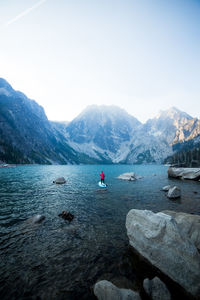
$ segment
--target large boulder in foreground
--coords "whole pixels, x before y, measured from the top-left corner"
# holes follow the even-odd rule
[[[141,300],[141,299],[138,293],[133,291],[129,289],[120,289],[110,282],[106,280],[102,280],[102,281],[97,282],[94,287],[94,293],[98,300]]]
[[[194,244],[182,230],[173,217],[163,213],[153,213],[152,211],[131,209],[128,214],[126,220],[126,227],[130,245],[135,249],[153,265],[159,269],[174,281],[183,287],[189,293],[196,297],[200,297],[200,255]]]
[[[128,172],[130,173],[124,173],[118,176],[117,178],[122,180],[133,181],[138,180],[136,179],[140,179],[143,177],[139,176],[133,172]]]
[[[173,187],[172,187],[168,190],[167,197],[171,199],[176,199],[181,197],[181,191],[179,187],[175,186]]]
[[[166,210],[167,211],[163,211],[163,213],[167,214],[173,217],[176,221],[178,226],[183,233],[190,239],[191,239],[195,246],[200,250],[200,216],[181,212],[178,212]]]
[[[155,277],[151,280],[150,280],[147,278],[144,280],[143,285],[145,291],[149,297],[153,300],[171,300],[171,295],[165,284],[157,277]]]
[[[168,172],[168,177],[179,178],[183,179],[198,180],[200,179],[200,168],[181,168],[169,167]]]

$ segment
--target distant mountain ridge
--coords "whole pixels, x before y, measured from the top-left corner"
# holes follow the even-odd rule
[[[196,147],[200,141],[200,120],[193,118],[188,114],[173,107],[168,110],[159,112],[157,116],[143,124],[124,110],[116,106],[104,106],[93,105],[86,108],[83,112],[70,122],[53,122],[48,120],[43,108],[34,101],[29,99],[22,93],[14,90],[8,82],[0,77],[0,160],[9,163],[25,163],[58,164],[101,163],[123,163],[127,164],[156,163],[160,163],[169,158],[179,151],[184,151],[184,147]]]

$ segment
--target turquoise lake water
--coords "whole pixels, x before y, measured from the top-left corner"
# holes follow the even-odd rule
[[[107,273],[119,273],[118,264],[128,246],[128,240],[126,234],[125,223],[126,215],[130,209],[147,209],[157,212],[167,209],[191,213],[200,214],[200,182],[168,179],[167,174],[168,167],[155,165],[107,165],[103,166],[95,165],[69,166],[21,166],[6,168],[0,168],[0,293],[0,299],[92,299],[91,289],[96,280]],[[181,200],[169,200],[161,188],[167,184],[180,186],[182,193]],[[117,179],[119,175],[126,172],[133,172],[144,177],[134,182],[128,182]],[[67,210],[74,214],[75,219],[70,223],[57,216],[63,210]],[[107,190],[99,189],[98,185],[101,169],[106,175]],[[28,219],[37,214],[44,215],[45,219],[42,223],[33,225]],[[66,177],[67,183],[63,185],[54,185],[52,181],[61,176]]]

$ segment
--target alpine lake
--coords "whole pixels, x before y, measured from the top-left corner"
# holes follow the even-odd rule
[[[200,182],[185,180],[169,179],[167,173],[168,167],[163,165],[55,165],[51,166],[37,165],[18,165],[4,168],[0,168],[0,299],[94,299],[92,288],[96,281],[100,279],[126,277],[130,280],[134,280],[137,288],[137,276],[130,275],[127,250],[129,244],[125,226],[126,215],[130,209],[145,209],[157,212],[164,210],[171,210],[185,212],[200,215]],[[161,191],[162,187],[168,185],[176,185],[181,188],[182,196],[177,200],[168,199],[165,192]],[[116,177],[126,172],[134,172],[142,178],[132,182],[120,180]],[[98,185],[101,170],[106,174],[105,182],[109,185],[107,189],[100,189]],[[64,209],[74,214],[74,219],[70,222],[58,216]],[[45,216],[45,220],[38,224],[33,224],[30,219],[37,214]],[[55,179],[62,176],[68,181],[64,184],[60,185],[52,183]]]

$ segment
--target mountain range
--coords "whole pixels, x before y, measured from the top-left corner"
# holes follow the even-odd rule
[[[70,122],[53,122],[48,120],[43,108],[34,101],[26,97],[23,93],[14,90],[8,82],[0,77],[0,161],[10,163],[68,164],[93,163],[123,163],[128,164],[139,163],[159,163],[171,161],[172,156],[179,151],[183,151],[186,146],[195,147],[199,147],[200,141],[200,120],[189,115],[173,107],[166,111],[162,111],[154,118],[149,120],[144,124],[129,114],[124,110],[116,106],[101,106],[93,105],[86,108],[83,112]]]

